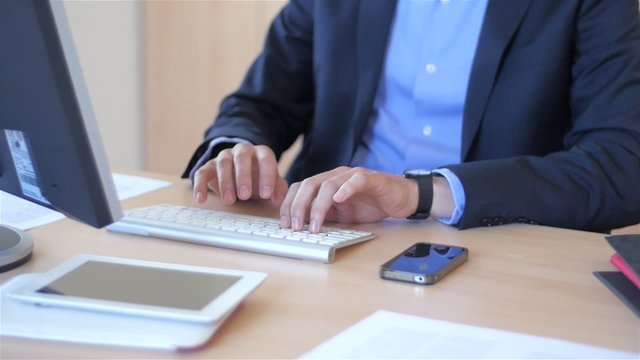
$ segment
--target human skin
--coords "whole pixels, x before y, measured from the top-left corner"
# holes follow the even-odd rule
[[[405,218],[416,212],[418,204],[418,187],[416,181],[399,176],[358,167],[348,167],[344,166],[312,176],[302,181],[288,185],[282,176],[278,173],[276,157],[271,149],[261,145],[237,144],[233,148],[222,150],[219,154],[196,171],[194,178],[194,196],[199,203],[204,203],[208,197],[208,190],[219,196],[225,204],[230,205],[239,200],[259,199],[270,200],[275,204],[280,206],[280,222],[282,227],[301,231],[307,222],[311,233],[320,232],[325,221],[352,223],[375,222],[389,217]],[[433,177],[433,201],[431,211],[431,216],[445,218],[451,216],[454,206],[453,196],[448,183],[444,177]]]

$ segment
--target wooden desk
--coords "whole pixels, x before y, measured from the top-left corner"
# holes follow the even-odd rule
[[[0,337],[0,359],[39,358],[295,358],[379,309],[418,315],[430,318],[555,338],[631,352],[640,353],[640,320],[591,274],[595,270],[615,270],[608,260],[613,252],[600,234],[520,224],[460,231],[432,221],[423,222],[395,221],[354,226],[376,232],[377,239],[339,251],[333,264],[310,262],[157,239],[129,236],[93,229],[69,219],[30,231],[36,244],[33,259],[22,267],[0,275],[0,283],[20,273],[45,271],[76,253],[85,253],[267,272],[270,276],[227,321],[216,335],[201,349],[181,353],[39,341],[8,337]],[[379,279],[377,271],[380,264],[417,240],[467,246],[470,250],[470,260],[435,286],[418,286]],[[188,182],[178,181],[174,186],[125,201],[124,208],[164,202],[194,205]],[[234,205],[233,211],[262,215],[276,215],[278,210],[265,202]],[[212,197],[205,206],[216,209],[224,208]]]

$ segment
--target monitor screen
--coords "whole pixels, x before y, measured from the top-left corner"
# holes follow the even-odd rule
[[[25,199],[61,212],[69,217],[95,227],[103,227],[117,220],[121,215],[120,205],[100,137],[71,36],[62,1],[34,0],[1,0],[0,5],[0,189]]]

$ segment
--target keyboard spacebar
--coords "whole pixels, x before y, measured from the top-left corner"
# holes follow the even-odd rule
[[[327,263],[333,262],[335,255],[335,249],[325,245],[286,240],[277,240],[249,234],[244,234],[173,223],[169,223],[150,219],[126,217],[106,228],[112,231],[138,235],[156,237],[240,250],[308,260],[320,261]]]

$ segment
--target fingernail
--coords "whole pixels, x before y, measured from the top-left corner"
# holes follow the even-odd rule
[[[292,229],[296,230],[300,230],[301,229],[300,220],[296,217],[292,217],[291,220],[291,225]]]
[[[204,194],[200,191],[196,193],[196,199],[198,203],[202,203],[204,200]]]
[[[246,186],[241,186],[240,189],[239,193],[239,197],[244,200],[247,200],[250,196],[250,192],[248,187]]]
[[[319,228],[318,223],[315,219],[311,219],[309,226],[309,228],[310,232],[315,233],[319,232]]]
[[[289,228],[290,226],[289,218],[286,216],[281,216],[281,227],[285,228]]]
[[[233,196],[231,192],[232,191],[226,190],[223,195],[223,201],[226,203],[231,203],[233,200]]]
[[[261,196],[263,199],[267,199],[271,197],[271,187],[269,186],[263,186],[261,190]]]

